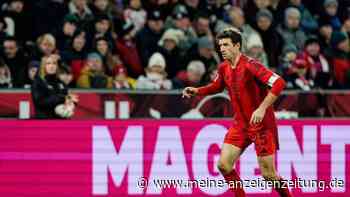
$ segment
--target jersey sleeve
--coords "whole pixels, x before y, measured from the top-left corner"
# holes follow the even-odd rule
[[[221,66],[219,66],[216,78],[209,84],[203,87],[200,87],[198,90],[198,95],[206,95],[215,94],[223,91],[224,87],[225,87],[224,83],[223,72],[223,67]]]
[[[267,68],[259,62],[255,60],[249,60],[247,64],[247,67],[250,72],[260,81],[264,84],[270,87],[270,92],[277,96],[280,95],[280,94],[285,87],[285,82],[283,78],[278,75]]]

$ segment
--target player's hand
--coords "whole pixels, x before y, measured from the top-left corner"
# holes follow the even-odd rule
[[[182,98],[191,98],[191,97],[196,95],[198,92],[198,88],[191,87],[187,87],[183,90],[182,94]]]
[[[253,113],[250,120],[250,124],[253,125],[261,123],[264,117],[266,111],[267,110],[261,107],[260,107],[256,109]]]

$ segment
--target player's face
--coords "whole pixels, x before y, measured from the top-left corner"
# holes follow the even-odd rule
[[[240,45],[239,43],[233,44],[230,38],[223,38],[218,41],[219,48],[223,58],[226,60],[232,60],[236,57],[240,50]]]

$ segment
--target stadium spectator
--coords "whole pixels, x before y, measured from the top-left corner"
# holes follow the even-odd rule
[[[291,74],[291,75],[293,79],[292,81],[294,90],[295,89],[300,89],[304,91],[310,91],[314,86],[314,82],[310,76],[309,68],[307,66],[307,62],[303,59],[299,59],[298,57],[293,63],[293,70],[295,72]]]
[[[124,20],[129,21],[132,23],[133,23],[134,29],[133,27],[132,34],[134,35],[140,30],[143,28],[146,22],[146,17],[147,13],[146,12],[143,8],[142,5],[141,0],[129,0],[128,2],[128,6],[124,11]]]
[[[273,21],[274,19],[276,25],[277,24],[283,23],[284,17],[284,10],[288,7],[289,1],[290,0],[272,0],[270,1],[270,5],[267,9],[271,12],[273,16]],[[262,10],[261,8],[259,11]]]
[[[68,5],[68,9],[69,11],[68,16],[75,17],[78,22],[78,28],[86,30],[89,28],[89,24],[92,22],[94,17],[93,16],[92,12],[88,6],[87,1],[88,0],[70,0],[69,4]]]
[[[12,86],[12,82],[10,70],[6,64],[5,64],[4,60],[0,58],[0,88],[11,88]]]
[[[249,56],[254,58],[261,62],[263,65],[269,67],[268,61],[266,53],[264,49],[264,46],[260,37],[258,34],[251,34],[247,39],[247,45],[246,43],[247,50],[246,54]]]
[[[331,59],[330,61],[333,66],[334,72],[335,82],[335,86],[338,88],[349,88],[350,86],[350,52],[349,39],[345,33],[336,31],[332,33],[331,40],[332,52]]]
[[[213,68],[219,59],[213,46],[210,42],[214,43],[213,37],[225,28],[234,26],[240,30],[244,38],[243,51],[249,55],[261,60],[272,69],[284,76],[288,76],[295,67],[291,67],[292,59],[288,60],[287,56],[294,57],[282,53],[291,48],[295,45],[300,58],[304,59],[307,63],[307,72],[314,81],[316,88],[327,88],[333,84],[331,79],[339,78],[339,71],[337,75],[333,63],[335,54],[340,54],[331,43],[331,36],[333,31],[342,31],[350,36],[350,21],[349,2],[345,0],[323,0],[318,4],[300,0],[254,0],[234,1],[224,0],[220,1],[176,0],[147,1],[137,0],[128,1],[120,0],[115,1],[105,0],[10,0],[0,2],[0,44],[1,56],[8,66],[11,72],[13,87],[20,88],[31,83],[28,77],[28,61],[41,61],[41,57],[60,53],[62,61],[69,65],[74,76],[74,83],[79,78],[88,52],[95,52],[102,56],[105,74],[113,78],[115,65],[124,65],[128,75],[136,79],[142,75],[147,67],[151,55],[157,52],[162,54],[166,62],[165,70],[169,79],[173,79],[180,70],[185,70],[188,63],[194,60],[202,61],[205,65],[206,71],[204,79],[208,80],[210,73],[209,68]],[[8,36],[14,36],[15,44],[18,49],[20,58],[9,58],[5,51],[10,52],[8,47],[1,46],[6,41]],[[251,41],[258,40],[253,34],[260,36],[268,61],[258,57]],[[308,50],[314,51],[318,48],[316,41],[304,47],[304,42],[312,34],[317,34],[320,47],[318,58],[309,54]],[[319,72],[320,60],[324,55],[329,61],[329,72]],[[183,36],[175,36],[168,32],[166,41],[161,39],[169,29],[183,32]],[[346,88],[338,82],[333,87]],[[252,51],[247,52],[247,43]],[[318,68],[313,70],[311,64]],[[256,42],[260,47],[262,43]],[[105,40],[109,42],[106,46]]]
[[[145,69],[146,76],[142,75],[137,79],[136,84],[136,89],[161,90],[167,90],[172,89],[172,85],[171,80],[167,79],[166,66],[167,66],[164,58],[160,53],[156,52],[151,57],[149,61],[148,65]]]
[[[201,14],[199,13],[204,10],[205,10],[205,1],[195,0],[184,0],[183,2],[189,14],[190,20],[192,21],[196,20],[196,17]]]
[[[87,47],[89,48],[91,48],[95,45],[93,45],[98,38],[103,37],[107,39],[109,45],[112,47],[111,50],[114,50],[114,45],[115,41],[113,37],[112,28],[112,22],[107,15],[98,15],[100,16],[96,16],[94,22],[94,29],[92,32],[88,32],[87,36],[87,40],[92,40],[89,42],[87,42]]]
[[[323,22],[319,24],[319,37],[321,48],[322,48],[324,52],[325,50],[330,48],[330,43],[331,37],[333,30],[333,29],[330,23],[324,22]]]
[[[76,95],[68,93],[68,90],[64,83],[59,80],[57,76],[57,71],[58,67],[57,56],[51,55],[52,56],[43,57],[38,75],[36,77],[31,88],[31,92],[35,110],[35,117],[39,119],[53,119],[64,118],[55,112],[56,107],[62,104],[66,107],[74,108],[74,103],[79,101]]]
[[[120,56],[121,60],[126,67],[130,76],[133,77],[137,77],[142,74],[143,74],[143,67],[141,63],[140,57],[137,50],[134,36],[132,32],[133,28],[133,24],[127,21],[123,22],[120,22],[118,33],[118,37],[116,41],[116,48]]]
[[[189,86],[196,87],[200,86],[204,75],[206,71],[205,66],[203,63],[203,62],[196,60],[192,61],[188,64],[186,71],[180,71],[177,75],[173,80],[173,85],[175,90],[176,89],[183,88]]]
[[[263,45],[267,55],[268,59],[268,65],[272,68],[277,68],[278,64],[278,58],[280,55],[282,48],[283,43],[282,42],[282,37],[278,33],[273,25],[273,17],[272,13],[268,10],[266,9],[262,9],[257,13],[256,20],[256,29],[262,39]]]
[[[217,65],[213,66],[211,66],[208,70],[203,78],[204,78],[203,83],[203,84],[207,84],[212,82],[216,78],[218,70]]]
[[[108,15],[111,19],[112,17],[112,5],[109,0],[93,0],[91,5],[90,8],[94,16],[103,15]]]
[[[118,89],[135,89],[136,84],[136,80],[128,76],[127,71],[125,67],[121,65],[117,65],[116,67],[115,65],[114,71],[113,88]]]
[[[280,57],[280,63],[277,69],[278,73],[281,73],[286,81],[287,82],[286,87],[288,88],[292,88],[293,86],[293,84],[289,82],[291,82],[293,78],[294,77],[290,76],[296,72],[293,70],[295,67],[292,67],[292,64],[297,57],[298,51],[296,47],[297,46],[292,45],[286,46],[285,46],[282,51],[282,53]]]
[[[63,22],[65,19],[65,17],[68,13],[68,6],[65,2],[58,0],[33,0],[32,3],[25,4],[28,6],[31,4],[32,8],[30,11],[33,18],[33,24],[32,33],[33,37],[30,41],[35,41],[37,37],[46,33],[61,32],[62,30]],[[28,30],[25,31],[28,33]],[[57,45],[60,46],[62,45]]]
[[[27,8],[29,6],[27,1],[22,0],[10,0],[7,5],[3,6],[6,8],[3,11],[5,16],[9,18],[13,21],[14,29],[14,34],[9,34],[15,36],[17,40],[20,44],[24,44],[26,40],[27,40],[31,39],[32,35],[31,36],[32,28],[32,19],[31,14]]]
[[[330,84],[330,66],[327,60],[323,54],[321,53],[319,41],[317,37],[313,36],[311,36],[306,40],[304,50],[299,56],[299,58],[303,59],[306,63],[306,67],[308,70],[311,79],[314,81],[315,87],[322,88],[329,88]]]
[[[2,52],[5,63],[9,68],[10,70],[13,87],[18,88],[23,88],[24,84],[24,79],[26,78],[28,59],[20,48],[15,37],[8,37],[4,40],[3,45],[3,50]]]
[[[59,29],[55,34],[55,36],[57,44],[57,49],[61,51],[62,51],[67,49],[71,47],[69,46],[72,41],[74,35],[77,30],[77,22],[76,17],[72,16],[68,16],[64,18],[63,26],[60,26],[63,28],[59,28]]]
[[[47,57],[58,52],[56,48],[56,41],[55,37],[51,34],[44,34],[39,37],[36,42],[37,47],[36,50],[35,50],[32,58],[35,60],[39,61],[43,58],[41,57]]]
[[[187,54],[185,60],[185,64],[183,65],[188,65],[189,62],[193,60],[198,60],[202,61],[205,65],[205,66],[207,70],[210,66],[217,65],[218,61],[218,59],[217,55],[215,51],[214,41],[209,39],[208,37],[202,37],[198,39],[197,42],[191,49]]]
[[[30,61],[28,65],[28,69],[26,83],[24,84],[24,88],[29,89],[30,89],[35,79],[37,74],[38,74],[40,66],[40,62],[38,61]]]
[[[284,47],[286,45],[294,44],[297,48],[299,50],[303,49],[304,43],[307,37],[300,27],[300,20],[301,16],[300,12],[297,8],[291,7],[290,7],[286,9],[285,14],[285,19],[284,23],[278,26],[277,29],[283,39],[284,43]]]
[[[78,77],[77,86],[79,88],[98,88],[96,89],[105,88],[112,88],[112,78],[106,75],[104,71],[103,61],[100,55],[96,53],[90,53],[89,55],[88,53],[86,64],[82,70],[79,79]]]
[[[69,88],[75,88],[75,85],[73,79],[73,75],[72,71],[70,67],[66,65],[61,63],[61,65],[59,65],[58,70],[58,78]]]
[[[69,65],[71,67],[74,78],[74,80],[77,80],[84,65],[84,61],[86,57],[87,53],[86,42],[85,32],[79,31],[77,31],[73,37],[71,42],[69,48],[62,52],[61,55],[62,61]]]
[[[300,12],[301,16],[300,21],[300,25],[304,32],[307,33],[314,33],[316,32],[318,28],[318,24],[316,20],[311,14],[309,10],[303,4],[301,0],[290,0],[290,6],[296,7]]]
[[[96,39],[94,45],[94,50],[102,57],[105,73],[111,77],[116,63],[112,53],[112,45],[109,43],[107,38],[104,37],[100,37]]]
[[[7,24],[5,20],[5,18],[1,13],[0,16],[0,44],[1,42],[0,47],[2,47],[2,44],[5,39],[8,35],[7,31],[6,33]]]
[[[242,9],[238,7],[233,7],[229,10],[230,24],[231,25],[239,30],[242,34],[243,40],[243,44],[242,49],[245,53],[247,50],[247,48],[246,43],[249,36],[251,36],[251,34],[258,34],[250,25],[245,22],[245,17],[244,13]]]
[[[213,0],[207,0],[206,3],[207,5],[203,8],[201,9],[207,12],[211,15],[211,18],[216,18],[224,21],[228,21],[228,11],[232,5],[231,4],[233,3],[228,0],[223,0],[219,1]],[[235,5],[237,6],[236,3]]]
[[[160,9],[155,8],[148,12],[146,25],[136,34],[135,39],[137,48],[143,67],[146,67],[148,60],[153,53],[157,51],[158,47],[158,42],[160,39],[164,31],[164,19],[165,19],[164,15]]]
[[[184,5],[180,4],[178,4],[173,10],[171,17],[169,17],[166,21],[165,28],[167,29],[172,28],[177,29],[183,31],[185,36],[183,40],[180,40],[179,45],[180,50],[186,52],[196,41],[196,34],[194,29],[193,28],[190,20],[188,11]]]
[[[341,30],[342,32],[346,32],[349,38],[350,36],[350,8],[349,10],[349,14],[344,20]]]
[[[176,76],[176,75],[179,71],[184,69],[184,67],[181,61],[184,58],[182,58],[180,50],[178,46],[180,40],[184,37],[184,33],[182,31],[175,29],[168,29],[162,36],[162,37],[159,42],[160,47],[159,51],[164,57],[166,61],[166,70],[170,79],[171,79]]]
[[[324,8],[320,15],[319,19],[322,23],[326,23],[324,22],[331,24],[332,28],[335,30],[339,31],[341,27],[341,22],[339,17],[338,16],[338,1],[336,0],[324,0],[323,7]]]
[[[197,36],[197,37],[201,37],[206,36],[210,38],[212,40],[214,40],[213,34],[210,28],[210,21],[209,16],[207,13],[203,12],[198,12],[194,19],[193,25],[194,27],[195,32]]]
[[[247,23],[250,24],[254,24],[255,18],[256,18],[256,14],[259,10],[264,9],[268,9],[271,3],[271,1],[269,0],[248,0],[244,7],[244,13],[246,17],[247,15]]]

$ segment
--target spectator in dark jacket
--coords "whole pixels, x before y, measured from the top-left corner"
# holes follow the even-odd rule
[[[90,8],[94,16],[99,16],[97,15],[105,14],[109,16],[110,17],[112,17],[112,6],[109,0],[93,0],[91,5]]]
[[[41,64],[39,73],[35,79],[31,88],[32,97],[35,109],[35,117],[41,119],[47,119],[52,118],[57,119],[63,117],[57,114],[56,108],[60,105],[66,105],[66,108],[74,108],[74,102],[77,102],[77,96],[69,94],[67,88],[64,83],[59,80],[57,76],[57,72],[58,66],[57,57],[53,55],[46,57],[44,57]]]
[[[6,63],[10,70],[12,79],[13,87],[18,88],[22,88],[24,85],[27,74],[26,75],[27,71],[28,59],[20,48],[18,44],[16,39],[13,37],[10,37],[6,38],[3,44],[4,49],[3,50],[3,55],[5,63]]]
[[[281,36],[278,33],[275,29],[273,25],[273,18],[272,14],[269,10],[265,9],[261,10],[257,13],[256,25],[256,29],[260,35],[262,39],[264,48],[267,54],[269,65],[270,67],[275,68],[278,66],[278,58],[282,49],[282,45],[283,45]]]
[[[146,67],[148,60],[153,53],[157,51],[158,45],[159,44],[157,44],[161,37],[163,32],[164,26],[164,17],[160,9],[155,9],[151,11],[149,11],[147,17],[147,21],[145,27],[139,31],[136,35],[135,39],[138,51],[143,67]]]
[[[349,88],[350,86],[350,51],[349,40],[346,34],[342,32],[338,32],[336,31],[332,33],[331,40],[332,51],[331,62],[333,66],[333,70],[335,79],[335,84],[337,88]]]
[[[89,25],[93,20],[94,18],[92,12],[88,6],[87,4],[87,0],[71,0],[68,5],[68,9],[69,11],[68,15],[70,15],[76,17],[78,21],[78,28],[86,30],[89,29]]]
[[[39,72],[40,64],[40,62],[38,61],[31,61],[30,63],[29,61],[28,67],[27,78],[25,83],[24,88],[29,89],[30,89],[36,77],[38,72]]]
[[[62,1],[54,0],[33,0],[33,10],[30,11],[33,13],[33,37],[36,38],[44,33],[53,32],[54,29],[57,33],[59,27],[62,27],[62,24],[64,17],[68,12],[68,8],[66,4]],[[25,32],[28,33],[28,31]]]
[[[71,43],[69,48],[61,53],[62,61],[69,65],[72,70],[73,75],[75,81],[79,77],[81,69],[82,69],[84,65],[84,61],[87,54],[85,32],[77,31],[74,36]]]
[[[55,37],[57,41],[57,48],[61,51],[68,49],[71,42],[75,33],[77,30],[77,22],[78,22],[75,17],[67,16],[64,20],[63,25],[59,26],[62,28],[59,28],[55,34]]]
[[[198,60],[202,61],[205,65],[206,69],[214,65],[217,65],[218,61],[218,58],[215,52],[214,43],[214,41],[209,39],[207,36],[206,36],[199,38],[197,42],[190,50],[186,55],[185,65],[188,65],[189,62],[193,60]]]
[[[7,27],[7,23],[5,22],[5,18],[1,13],[0,16],[0,48],[2,48],[2,46],[3,42],[8,35],[6,31],[5,31]]]
[[[96,16],[94,22],[94,28],[92,32],[88,33],[87,38],[88,42],[87,45],[89,48],[94,45],[95,40],[101,37],[105,37],[112,48],[110,49],[112,50],[114,49],[113,45],[115,41],[114,40],[112,33],[112,22],[108,16],[106,15],[99,15],[101,16]]]
[[[6,16],[12,19],[14,23],[14,35],[18,41],[19,43],[24,44],[25,42],[26,41],[31,39],[32,25],[32,19],[30,10],[27,9],[29,5],[28,4],[25,0],[10,0],[4,12]]]
[[[168,74],[168,78],[171,79],[177,75],[177,74],[180,70],[184,70],[184,65],[181,64],[182,57],[178,47],[179,41],[184,35],[185,34],[181,31],[176,29],[168,29],[162,36],[162,37],[158,44],[159,44],[160,48],[159,52],[163,55],[166,61],[166,71]]]
[[[339,31],[341,27],[341,22],[339,17],[338,16],[338,1],[336,0],[325,0],[323,4],[324,8],[319,18],[320,23],[321,22],[325,22],[330,23],[333,29]]]
[[[132,33],[133,28],[133,24],[127,21],[123,21],[125,22],[121,22],[119,28],[118,33],[118,37],[116,42],[116,46],[117,50],[120,55],[122,61],[126,67],[128,72],[131,77],[136,77],[143,73],[144,71],[143,67],[141,63],[140,57],[137,50],[135,41],[134,36]]]

